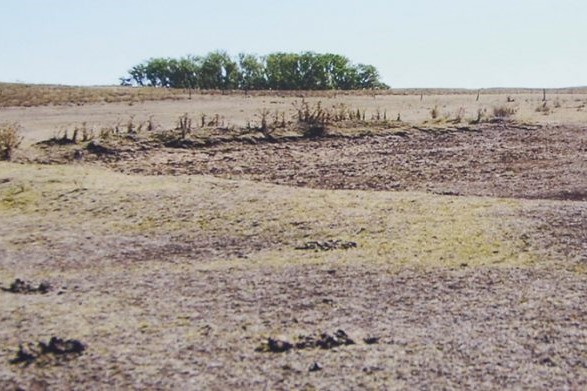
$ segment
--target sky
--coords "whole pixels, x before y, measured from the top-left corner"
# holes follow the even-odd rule
[[[110,85],[118,83],[131,67],[153,57],[181,57],[189,54],[202,55],[215,50],[224,50],[235,56],[241,52],[263,55],[278,51],[291,52],[311,51],[346,55],[352,62],[371,64],[377,67],[384,82],[395,88],[465,88],[520,87],[550,88],[587,85],[587,0],[321,0],[206,0],[0,0],[0,81],[76,85]]]

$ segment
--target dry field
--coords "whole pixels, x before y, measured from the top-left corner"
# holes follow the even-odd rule
[[[108,103],[103,98],[104,90],[81,90],[84,99],[71,104],[63,91],[34,90],[40,103],[50,98],[67,104],[23,106],[22,90],[14,106],[0,108],[0,123],[20,123],[25,142],[9,162],[0,162],[0,388],[8,390],[61,389],[494,389],[585,389],[587,385],[587,111],[587,91],[548,91],[545,105],[541,91],[489,91],[477,92],[454,91],[395,91],[391,94],[328,94],[304,97],[312,106],[359,111],[364,119],[331,124],[317,137],[302,136],[293,118],[302,98],[293,94],[175,94],[172,101],[150,95],[139,99],[126,89]],[[259,130],[264,112],[269,122],[287,122],[286,126],[271,132]],[[193,129],[173,130],[186,112]],[[508,118],[496,118],[495,107],[510,110]],[[82,129],[93,139],[82,141]],[[80,137],[72,142],[75,127]]]

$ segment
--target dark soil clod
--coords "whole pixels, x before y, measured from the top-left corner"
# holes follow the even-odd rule
[[[288,351],[292,349],[300,350],[309,349],[332,349],[341,346],[346,346],[355,344],[355,341],[350,338],[345,331],[339,329],[333,334],[323,333],[312,335],[298,335],[297,342],[293,343],[280,339],[269,338],[254,350],[258,352],[268,352],[279,353]]]
[[[364,343],[369,345],[374,344],[380,343],[379,342],[380,338],[378,337],[367,337],[363,339]]]
[[[39,341],[36,346],[33,344],[28,344],[26,349],[21,345],[19,345],[19,349],[14,359],[10,360],[10,364],[24,364],[25,367],[35,362],[52,363],[56,364],[61,360],[67,360],[79,356],[86,350],[86,346],[78,340],[74,339],[65,340],[57,337],[52,337],[48,343],[46,343]]]
[[[37,293],[44,294],[48,293],[51,289],[51,285],[47,282],[42,282],[36,287],[32,284],[23,280],[16,278],[11,284],[9,288],[1,288],[3,291],[18,294],[35,294]]]
[[[273,338],[269,338],[268,342],[269,350],[272,352],[284,352],[290,350],[293,346],[292,344],[286,341],[271,339]]]
[[[308,349],[315,348],[326,349],[330,349],[341,346],[351,345],[356,343],[342,330],[337,330],[334,334],[322,333],[317,336],[305,336],[303,335],[299,336],[299,342],[295,345],[297,349]]]
[[[74,339],[66,340],[60,339],[62,338],[52,337],[48,345],[42,342],[39,342],[39,346],[42,354],[53,354],[57,355],[74,354],[80,354],[85,350],[85,346],[79,341]]]
[[[282,353],[290,350],[294,347],[290,342],[280,339],[268,338],[266,342],[265,342],[255,349],[255,350],[259,352],[263,352]]]
[[[24,363],[25,367],[26,366],[30,365],[33,361],[35,361],[37,357],[33,354],[25,350],[22,345],[19,345],[19,351],[18,351],[16,356],[14,359],[10,360],[10,364],[19,364]]]
[[[328,251],[336,250],[341,249],[345,250],[357,247],[357,243],[352,241],[332,240],[327,240],[325,241],[310,241],[305,243],[301,246],[296,247],[295,249],[300,250]]]
[[[319,371],[323,369],[321,365],[317,362],[315,362],[310,366],[309,371],[310,372],[314,372]]]
[[[94,141],[91,141],[91,142],[87,144],[86,149],[88,152],[98,155],[113,155],[117,154],[117,151],[104,146]]]

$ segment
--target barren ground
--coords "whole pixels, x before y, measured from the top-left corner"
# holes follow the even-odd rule
[[[105,126],[138,108],[172,122],[189,105],[197,105],[193,112],[220,112],[232,123],[244,122],[258,110],[260,100],[285,102],[288,98],[201,97],[191,101],[1,109],[0,122],[21,121],[29,145],[16,156],[16,163],[0,163],[0,314],[0,388],[5,389],[396,389],[583,389],[587,388],[587,291],[587,135],[584,114],[572,105],[582,104],[585,96],[568,94],[548,116],[533,110],[542,96],[514,95],[517,122],[456,126],[447,121],[430,123],[428,97],[415,96],[345,97],[350,107],[387,98],[386,106],[364,106],[368,111],[386,107],[391,112],[402,110],[402,123],[390,129],[360,129],[350,135],[334,129],[328,137],[251,143],[228,141],[208,146],[181,148],[126,143],[110,155],[96,155],[77,145],[42,147],[30,145],[52,135],[61,126],[96,120],[94,127]],[[83,342],[84,352],[47,352],[36,344],[55,337]],[[434,97],[449,113],[464,104],[468,113],[476,112],[475,96]],[[31,284],[27,292],[10,288],[17,277]],[[33,358],[15,363],[20,346]],[[35,288],[43,281],[51,287],[47,293]]]

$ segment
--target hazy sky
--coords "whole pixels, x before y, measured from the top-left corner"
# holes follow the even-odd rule
[[[220,48],[234,55],[240,52],[263,54],[278,51],[294,52],[309,51],[344,54],[353,61],[375,65],[380,71],[384,81],[394,87],[557,87],[587,85],[587,0],[406,0],[402,1],[386,0],[242,0],[0,0],[0,81],[89,85],[98,84],[116,84],[130,67],[152,57],[178,57],[189,54],[201,55]]]

